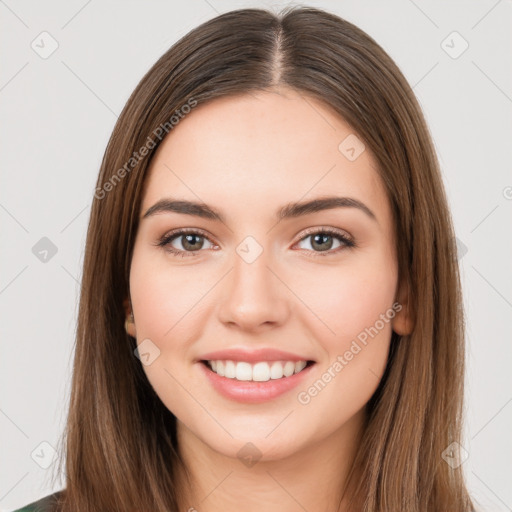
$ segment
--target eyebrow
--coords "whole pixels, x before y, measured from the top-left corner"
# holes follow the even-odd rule
[[[376,221],[376,216],[365,204],[355,198],[334,196],[327,196],[308,201],[288,203],[280,208],[276,213],[276,218],[280,221],[285,219],[294,218],[326,210],[337,208],[356,208],[364,212],[367,216]],[[189,215],[211,220],[215,220],[225,223],[224,216],[217,210],[206,204],[192,201],[169,198],[165,198],[160,200],[148,209],[141,219],[145,219],[156,214],[172,212],[176,213]]]

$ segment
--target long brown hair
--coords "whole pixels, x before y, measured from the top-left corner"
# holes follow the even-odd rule
[[[65,447],[66,486],[59,508],[65,512],[144,511],[177,511],[181,495],[177,483],[178,469],[186,470],[180,460],[176,436],[176,418],[160,401],[147,379],[138,358],[134,356],[137,341],[124,330],[125,310],[122,303],[129,295],[129,272],[144,184],[150,162],[162,139],[195,106],[216,98],[285,86],[323,102],[351,126],[377,161],[394,216],[400,284],[408,287],[408,305],[414,320],[414,330],[406,337],[393,333],[387,369],[377,391],[367,405],[367,421],[351,474],[362,476],[353,486],[365,512],[466,512],[473,508],[460,467],[452,468],[442,457],[448,446],[460,442],[464,375],[464,336],[462,303],[453,229],[434,147],[419,104],[406,80],[393,61],[375,41],[356,26],[332,14],[311,7],[289,8],[278,14],[258,9],[242,9],[222,14],[191,31],[168,50],[143,77],[122,111],[104,154],[91,211],[85,251],[69,412],[62,443]]]

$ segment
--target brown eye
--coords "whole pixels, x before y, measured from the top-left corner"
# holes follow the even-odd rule
[[[190,256],[196,256],[196,253],[205,247],[205,241],[213,246],[214,244],[205,236],[201,232],[193,230],[179,230],[167,234],[156,244],[174,255],[183,257]]]
[[[311,235],[311,244],[313,248],[322,251],[331,249],[333,245],[333,236],[328,234],[320,233],[316,233],[318,234]]]
[[[330,228],[323,228],[309,233],[298,242],[300,243],[309,239],[311,249],[302,246],[317,257],[317,255],[324,256],[334,254],[345,248],[355,247],[355,242],[352,240],[345,234],[337,230]]]
[[[188,251],[192,251],[196,250],[201,249],[204,244],[204,239],[198,235],[194,234],[185,234],[178,237],[182,239],[181,243],[183,248]]]

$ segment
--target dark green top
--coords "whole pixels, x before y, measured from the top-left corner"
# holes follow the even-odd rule
[[[63,491],[58,491],[41,499],[31,503],[21,508],[12,512],[51,512],[54,510],[54,506],[58,501],[59,495],[60,497]]]

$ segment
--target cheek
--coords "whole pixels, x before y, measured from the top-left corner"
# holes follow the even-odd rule
[[[193,278],[192,274],[180,269],[174,269],[162,264],[162,258],[155,258],[150,254],[134,250],[130,275],[130,290],[136,325],[137,344],[148,349],[150,356],[149,364],[142,359],[143,369],[152,387],[168,409],[174,412],[180,409],[182,402],[187,400],[183,390],[183,383],[190,382],[192,365],[189,347],[192,341],[199,338],[201,326],[197,319],[197,311],[198,303],[206,291]],[[183,364],[189,360],[191,364]]]
[[[161,351],[178,350],[185,344],[187,339],[194,339],[194,330],[198,324],[192,320],[201,306],[200,301],[214,284],[213,276],[202,274],[203,279],[197,279],[198,271],[193,267],[187,267],[173,268],[166,259],[141,250],[140,252],[134,251],[134,256],[132,261],[130,279],[130,289],[136,322],[137,336],[139,343],[142,339],[149,338],[157,344]]]
[[[392,320],[397,312],[393,309],[397,276],[393,260],[381,256],[373,260],[361,258],[359,264],[335,266],[323,269],[321,274],[302,274],[299,293],[314,314],[304,315],[303,318],[316,343],[320,346],[324,355],[319,369],[321,381],[311,393],[324,395],[317,401],[327,407],[329,402],[356,411],[369,399],[378,385],[386,367],[392,330]]]
[[[150,362],[143,365],[143,369],[153,389],[168,409],[178,416],[188,418],[185,405],[190,403],[190,398],[184,389],[191,381],[192,363],[188,365],[183,363],[191,358],[189,348],[193,340],[200,338],[201,324],[197,320],[197,309],[200,305],[200,300],[207,290],[208,283],[201,284],[193,277],[193,271],[184,268],[174,269],[165,264],[165,259],[157,258],[143,251],[134,250],[130,275],[130,290],[136,325],[137,343],[149,348]]]
[[[318,338],[326,341],[328,350],[339,348],[348,340],[356,337],[361,332],[375,324],[394,303],[397,276],[393,262],[381,259],[361,259],[357,264],[347,263],[318,269],[313,272],[304,272],[296,282],[295,291],[312,313],[309,326],[316,334]],[[383,330],[391,332],[391,327],[387,328],[389,321]]]

